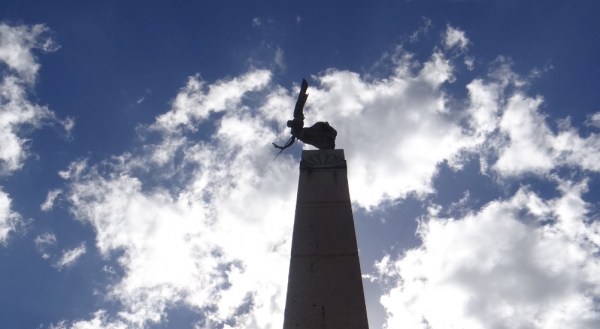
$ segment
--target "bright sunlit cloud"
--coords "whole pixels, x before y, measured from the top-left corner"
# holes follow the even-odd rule
[[[111,105],[94,107],[93,101],[59,93],[36,95],[35,86],[47,87],[38,56],[59,49],[47,25],[0,25],[0,179],[0,246],[10,258],[28,248],[34,258],[9,264],[22,271],[25,262],[49,270],[55,280],[82,283],[69,299],[96,298],[72,313],[56,313],[39,327],[55,329],[110,329],[168,327],[181,310],[189,327],[207,329],[282,328],[298,175],[298,156],[301,141],[278,157],[270,142],[283,143],[291,134],[285,124],[292,116],[302,77],[291,82],[283,73],[298,71],[299,55],[284,36],[300,43],[316,22],[309,13],[292,11],[283,19],[255,13],[240,21],[245,30],[260,34],[262,48],[270,51],[259,60],[232,46],[226,53],[245,63],[244,69],[206,71],[207,56],[169,78],[177,81],[167,90],[145,79],[143,86],[130,86],[129,70],[110,92]],[[532,87],[544,70],[518,71],[509,57],[498,54],[479,56],[477,50],[481,37],[446,23],[419,16],[410,34],[397,32],[402,44],[392,45],[373,66],[318,64],[305,77],[309,83],[305,127],[324,120],[337,130],[336,148],[345,149],[350,190],[356,222],[392,232],[406,222],[418,220],[415,243],[409,247],[397,238],[370,254],[362,273],[381,289],[376,295],[384,328],[596,328],[600,326],[600,228],[594,190],[600,166],[600,112],[555,118],[547,112],[549,95]],[[73,118],[62,119],[53,101],[62,97],[72,99],[68,106],[89,105],[81,116],[100,113],[94,120],[107,120],[102,127],[116,127],[112,114],[130,125],[120,126],[104,136],[121,138],[116,131],[126,127],[138,135],[117,148],[86,149],[104,141],[93,132],[78,132]],[[67,133],[64,146],[44,153],[34,148],[40,128],[51,125]],[[490,182],[483,193],[468,182],[449,193],[438,186],[461,175]],[[406,200],[417,205],[411,215],[397,214]],[[124,47],[108,36],[93,47]],[[115,63],[104,58],[96,58],[94,64],[105,68]],[[97,91],[103,98],[106,85],[98,82]],[[37,184],[45,190],[26,194]],[[110,113],[111,106],[127,109]],[[366,223],[368,215],[378,220]],[[327,33],[338,33],[334,25]],[[43,286],[43,294],[54,287]],[[21,243],[11,244],[18,235]]]
[[[75,161],[61,176],[67,180],[66,197],[76,218],[91,224],[96,233],[96,246],[106,259],[123,250],[118,259],[126,274],[107,292],[124,305],[118,316],[98,315],[93,319],[74,322],[72,327],[102,323],[139,326],[164,321],[166,309],[181,303],[204,316],[202,327],[231,326],[249,328],[281,327],[297,171],[290,155],[271,161],[274,152],[268,142],[286,138],[285,121],[290,118],[298,86],[290,91],[273,83],[270,71],[253,69],[239,76],[208,83],[194,75],[171,102],[171,109],[146,128],[148,134],[160,134],[158,143],[145,145],[140,152],[126,153],[95,165]],[[502,176],[547,172],[558,165],[576,165],[595,171],[595,134],[583,139],[569,126],[557,134],[550,131],[539,108],[542,98],[530,96],[518,89],[506,94],[508,86],[523,86],[522,80],[506,66],[468,84],[469,102],[465,108],[449,106],[446,86],[454,82],[454,61],[437,48],[424,63],[415,62],[411,54],[400,49],[391,58],[392,71],[387,78],[368,80],[353,72],[331,69],[313,78],[305,111],[307,125],[326,119],[338,132],[337,146],[346,149],[352,200],[358,205],[372,210],[386,200],[396,200],[411,194],[424,198],[435,191],[432,184],[443,161],[457,171],[473,154],[481,156],[484,173],[492,171]],[[529,326],[533,317],[569,326],[596,321],[592,300],[580,287],[595,285],[596,260],[593,256],[598,229],[585,216],[586,203],[580,199],[586,184],[555,179],[564,196],[546,201],[524,188],[508,200],[497,200],[476,211],[466,210],[466,199],[452,206],[467,216],[451,220],[432,215],[422,220],[419,232],[424,245],[403,255],[390,255],[378,262],[379,278],[396,278],[398,283],[381,298],[388,313],[387,327],[437,328],[449,324],[470,328],[483,328],[487,322],[502,326]],[[469,42],[464,33],[449,26],[444,43],[464,49]],[[196,141],[188,137],[201,122],[210,121],[215,130],[208,140]],[[144,183],[142,177],[155,171],[162,174],[153,184]],[[76,259],[76,250],[64,254],[63,259]],[[48,193],[47,207],[59,192]],[[537,224],[552,219],[552,225]]]
[[[32,127],[37,128],[46,123],[56,121],[54,112],[50,111],[46,106],[37,105],[29,100],[28,90],[35,81],[40,66],[32,53],[32,49],[40,49],[46,52],[55,51],[58,47],[48,35],[50,30],[45,25],[24,26],[26,25],[12,26],[0,22],[0,97],[0,177],[9,175],[13,172],[22,168],[24,161],[29,155],[28,149],[29,140],[23,136],[25,128]],[[24,222],[19,214],[11,209],[11,200],[6,192],[0,191],[0,242],[6,243],[9,233],[23,226]],[[72,119],[67,119],[66,128],[71,129],[73,125]]]
[[[434,215],[422,220],[419,232],[423,245],[407,252],[396,259],[386,256],[377,266],[382,277],[395,279],[397,283],[381,300],[388,313],[387,328],[440,328],[448,326],[466,328],[510,327],[561,328],[594,328],[600,325],[600,318],[594,301],[600,291],[600,262],[596,255],[600,241],[600,227],[597,222],[590,222],[587,209],[591,206],[581,199],[582,193],[586,192],[586,182],[556,181],[563,194],[556,199],[544,200],[524,187],[509,199],[493,201],[478,211],[461,218],[441,218]],[[551,224],[540,224],[549,220]]]
[[[17,213],[11,210],[11,200],[8,195],[4,192],[0,190],[0,243],[5,244],[8,238],[10,232],[15,230],[20,227],[23,223],[21,216]]]

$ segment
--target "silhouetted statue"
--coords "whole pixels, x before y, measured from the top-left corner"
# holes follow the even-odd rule
[[[272,143],[277,148],[281,150],[278,155],[284,150],[292,145],[295,141],[296,138],[304,143],[312,145],[320,149],[335,149],[335,140],[338,132],[330,126],[328,122],[317,122],[312,126],[304,129],[304,120],[303,109],[307,99],[308,95],[306,92],[309,84],[303,79],[300,92],[294,111],[294,119],[287,121],[287,127],[291,127],[291,138],[282,146]]]

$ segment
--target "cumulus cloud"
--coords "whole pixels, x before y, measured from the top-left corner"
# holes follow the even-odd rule
[[[246,95],[269,82],[269,72],[256,70],[237,78],[219,81],[205,88],[199,88],[203,83],[194,76],[173,101],[171,111],[159,117],[148,129],[163,135],[158,145],[148,145],[139,157],[125,154],[97,166],[87,166],[85,161],[73,163],[61,176],[71,181],[70,190],[66,193],[76,217],[92,224],[97,233],[96,245],[103,255],[108,258],[116,251],[125,251],[118,261],[127,271],[120,283],[111,288],[110,295],[120,300],[126,306],[112,324],[124,321],[132,327],[163,320],[168,307],[181,303],[204,316],[204,326],[212,327],[226,324],[259,328],[281,326],[288,261],[290,231],[293,214],[293,187],[297,174],[292,159],[284,157],[279,161],[273,162],[270,142],[277,137],[269,124],[257,111],[241,103]],[[189,140],[184,133],[208,118],[212,113],[221,111],[225,114],[215,125],[215,133],[210,143]],[[145,187],[140,178],[150,167],[154,171],[174,171],[178,173],[164,176],[161,186]],[[168,185],[171,178],[177,181],[178,188],[174,190]],[[109,169],[110,175],[101,175],[100,168]],[[178,153],[182,154],[182,163],[173,160]]]
[[[241,102],[244,93],[263,88],[270,78],[270,72],[263,70],[254,70],[246,74],[228,81],[220,80],[209,86],[202,80],[198,76],[190,77],[186,85],[175,98],[172,103],[172,109],[168,112],[158,117],[156,121],[150,128],[164,132],[180,132],[181,129],[192,131],[196,129],[194,125],[208,118],[209,114],[236,109]]]
[[[530,96],[520,89],[526,82],[513,72],[506,65],[502,65],[499,69],[491,72],[489,80],[476,79],[468,85],[470,103],[471,125],[477,135],[482,141],[483,166],[484,170],[489,167],[500,175],[506,177],[532,173],[540,175],[549,173],[561,166],[577,167],[585,170],[600,171],[600,135],[592,133],[585,137],[581,137],[577,129],[570,125],[568,118],[563,120],[557,131],[553,131],[548,124],[546,115],[539,109],[544,100],[542,96]],[[518,88],[509,94],[506,91],[509,86]]]
[[[123,307],[117,315],[98,312],[91,319],[72,322],[69,327],[141,327],[166,320],[169,308],[180,304],[199,314],[198,328],[274,328],[282,325],[298,164],[288,153],[272,162],[275,151],[269,143],[287,138],[286,120],[290,119],[299,88],[297,84],[290,90],[273,83],[268,70],[251,69],[246,74],[209,83],[194,75],[171,101],[171,108],[146,127],[138,128],[143,134],[158,134],[156,142],[92,165],[85,160],[75,161],[59,175],[68,181],[64,193],[77,220],[91,224],[96,233],[96,246],[105,258],[116,257],[125,274],[117,284],[107,287],[107,295],[120,301]],[[410,194],[424,198],[434,192],[433,182],[443,161],[458,171],[465,160],[474,155],[482,158],[482,172],[506,177],[528,172],[547,174],[561,164],[595,171],[595,135],[580,137],[575,129],[565,124],[558,133],[551,130],[539,108],[541,96],[530,96],[520,88],[526,84],[500,60],[487,77],[477,78],[466,86],[469,93],[465,108],[454,105],[446,87],[454,81],[454,60],[436,48],[426,62],[419,62],[402,50],[390,57],[392,69],[388,76],[376,80],[354,72],[331,69],[313,77],[305,110],[306,125],[327,120],[338,132],[337,147],[346,149],[351,196],[356,205],[371,209]],[[382,301],[389,313],[388,328],[396,328],[396,324],[424,326],[422,319],[432,326],[446,321],[477,329],[477,316],[490,318],[502,325],[502,314],[515,314],[514,323],[524,323],[531,314],[559,320],[567,327],[575,321],[559,309],[580,309],[581,321],[596,321],[579,284],[594,285],[593,232],[598,231],[586,216],[587,205],[580,199],[586,184],[555,179],[564,196],[545,201],[526,188],[508,200],[496,200],[477,212],[466,209],[470,194],[451,206],[463,219],[442,218],[435,210],[420,225],[423,246],[401,256],[391,255],[378,263],[380,277],[400,280]],[[507,274],[504,286],[479,290],[473,300],[469,284],[486,284],[500,274],[484,272],[488,267]],[[547,259],[543,246],[569,249],[557,253],[564,259],[579,255],[562,265]],[[469,43],[465,36],[454,29],[446,34],[463,36],[443,41],[462,49]],[[201,141],[193,134],[201,124],[213,129],[212,135]],[[542,292],[546,284],[566,283],[569,287]],[[445,312],[438,309],[447,296],[455,296]],[[508,280],[526,278],[523,282],[534,284],[528,288]],[[539,314],[542,305],[554,307]],[[585,234],[587,245],[579,246]],[[529,160],[522,154],[536,154]]]
[[[526,188],[521,189],[509,199],[493,201],[478,211],[459,218],[442,218],[430,216],[421,222],[419,232],[423,245],[408,251],[395,261],[389,255],[376,265],[380,275],[397,280],[398,284],[380,299],[388,313],[386,328],[444,328],[448,327],[475,328],[597,328],[600,324],[600,316],[594,301],[600,295],[600,262],[596,255],[600,241],[600,226],[588,217],[589,204],[580,197],[586,190],[586,182],[557,181],[563,194],[558,198],[545,200]]]
[[[272,84],[270,71],[253,69],[242,75],[208,84],[197,76],[191,77],[172,102],[171,109],[142,131],[160,134],[159,142],[91,166],[80,160],[59,174],[69,182],[65,195],[76,218],[91,224],[96,232],[96,246],[106,258],[118,251],[124,251],[118,260],[126,274],[118,284],[110,288],[109,294],[123,303],[124,309],[113,321],[123,321],[136,326],[162,321],[169,306],[182,303],[203,316],[202,326],[210,328],[227,324],[233,327],[262,328],[281,326],[285,293],[297,171],[296,162],[288,155],[272,161],[275,151],[269,143],[288,136],[285,123],[291,116],[298,90],[297,84],[292,91]],[[454,81],[452,63],[441,51],[434,51],[429,60],[416,65],[409,53],[395,53],[392,74],[383,80],[366,80],[354,72],[329,70],[313,79],[305,112],[308,124],[327,119],[338,131],[338,147],[347,149],[352,200],[363,207],[375,207],[382,201],[402,197],[410,193],[425,195],[434,191],[431,184],[440,162],[445,161],[459,169],[462,159],[460,150],[476,146],[459,123],[459,117],[447,104],[444,85]],[[214,126],[214,133],[207,141],[197,141],[189,137],[204,121]],[[150,184],[143,178],[160,171],[161,176]]]
[[[446,160],[453,166],[459,167],[462,161],[461,150],[473,147],[473,139],[466,134],[459,124],[455,112],[449,108],[443,86],[454,80],[452,63],[441,53],[436,51],[415,73],[411,68],[412,64],[409,54],[404,54],[396,64],[394,74],[384,80],[364,81],[357,73],[331,70],[318,78],[323,89],[310,90],[306,114],[310,124],[319,120],[327,121],[338,130],[337,146],[346,149],[349,166],[349,179],[351,196],[362,207],[372,207],[384,200],[403,197],[410,193],[424,195],[433,191],[431,184],[439,163]]]
[[[172,102],[172,108],[147,128],[147,133],[160,133],[160,143],[148,145],[135,155],[127,153],[96,165],[87,165],[85,161],[74,162],[61,176],[69,181],[69,190],[64,192],[77,218],[92,224],[97,234],[96,243],[103,256],[110,257],[116,251],[124,251],[119,260],[127,275],[108,293],[123,303],[124,309],[114,321],[122,321],[139,326],[164,319],[167,307],[176,303],[183,303],[204,316],[203,327],[227,325],[254,328],[277,327],[281,325],[285,294],[297,167],[289,155],[271,161],[275,151],[269,143],[286,137],[285,121],[290,117],[298,90],[288,90],[270,83],[270,71],[252,70],[241,76],[208,84],[193,76]],[[446,106],[442,85],[452,78],[452,66],[442,53],[437,52],[414,73],[410,56],[398,62],[393,75],[383,80],[365,81],[356,73],[332,70],[325,72],[309,90],[310,95],[306,110],[307,124],[326,119],[339,131],[338,146],[346,149],[350,165],[352,196],[361,205],[370,206],[389,198],[396,198],[412,192],[429,193],[438,162],[457,158],[459,150],[470,143]],[[206,120],[214,125],[215,132],[208,141],[191,140],[188,135]],[[145,185],[143,178],[152,172],[163,172],[158,184]],[[220,112],[224,114],[217,120],[210,116]]]
[[[66,267],[72,266],[82,255],[86,253],[86,247],[83,241],[80,245],[72,249],[63,251],[63,253],[61,257],[54,265],[59,271]]]
[[[382,281],[395,282],[381,300],[388,313],[386,328],[443,328],[448,327],[475,328],[505,328],[509,327],[556,328],[562,327],[595,328],[600,324],[596,302],[600,294],[598,275],[600,262],[597,256],[600,244],[600,226],[589,210],[593,207],[581,197],[587,190],[587,180],[576,182],[558,176],[558,169],[567,169],[567,176],[597,172],[600,153],[598,134],[592,133],[583,138],[567,117],[560,121],[556,131],[549,126],[547,115],[541,111],[542,95],[531,96],[523,89],[529,82],[512,71],[508,60],[501,58],[493,63],[489,76],[475,79],[468,84],[469,104],[466,110],[469,124],[468,135],[478,145],[475,149],[482,162],[482,172],[495,174],[502,178],[517,177],[526,174],[536,174],[540,179],[553,181],[561,197],[545,200],[528,187],[524,187],[508,200],[495,200],[478,210],[469,209],[463,201],[450,205],[462,218],[442,218],[441,206],[430,207],[430,214],[421,220],[418,233],[422,240],[421,247],[385,257],[374,266]]]

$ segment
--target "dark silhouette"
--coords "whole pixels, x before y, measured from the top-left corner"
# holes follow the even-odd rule
[[[335,149],[335,139],[337,135],[337,131],[330,126],[328,122],[317,122],[312,126],[304,129],[304,120],[303,109],[307,99],[308,95],[306,92],[309,84],[303,79],[300,92],[294,111],[294,119],[287,121],[287,127],[291,127],[291,138],[282,146],[272,143],[277,148],[281,150],[278,155],[293,144],[297,139],[306,144],[312,145],[320,149]]]

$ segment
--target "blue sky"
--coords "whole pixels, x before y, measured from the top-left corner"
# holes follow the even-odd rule
[[[301,142],[273,161],[277,151],[270,142],[283,143],[290,132],[286,128],[303,77],[309,81],[306,122],[327,121],[338,131],[337,146],[346,152],[370,328],[597,328],[600,324],[600,206],[600,92],[600,20],[600,5],[595,1],[455,1],[433,0],[354,2],[340,1],[295,3],[262,1],[208,3],[143,1],[93,3],[3,0],[0,7],[0,328],[280,328],[282,324]]]

